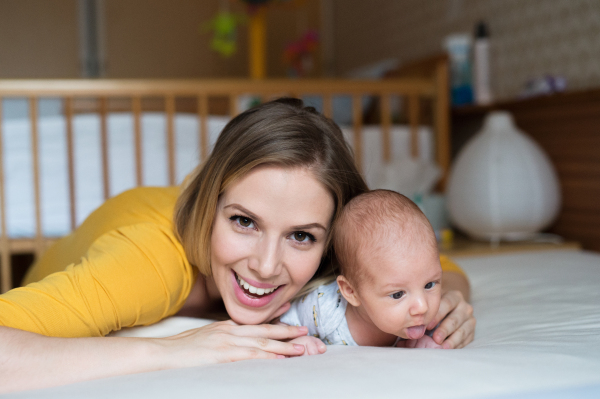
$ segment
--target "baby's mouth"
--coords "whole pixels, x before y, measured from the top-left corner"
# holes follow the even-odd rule
[[[255,287],[251,285],[234,272],[237,282],[239,286],[243,291],[246,296],[253,298],[260,298],[265,297],[270,295],[282,286],[278,286],[270,288],[261,288]]]
[[[407,335],[409,339],[417,339],[421,338],[424,334],[426,329],[426,325],[420,325],[416,326],[408,327],[406,330]]]

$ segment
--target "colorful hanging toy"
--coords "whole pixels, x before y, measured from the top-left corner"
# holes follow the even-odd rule
[[[237,51],[237,26],[246,22],[246,16],[241,14],[235,14],[228,11],[219,11],[214,18],[204,24],[202,29],[205,31],[212,31],[213,35],[211,42],[211,48],[224,57],[230,57]]]
[[[312,70],[314,63],[314,57],[318,44],[318,33],[313,30],[309,30],[298,40],[287,45],[283,53],[284,62],[288,67],[290,75],[298,77],[304,76]]]

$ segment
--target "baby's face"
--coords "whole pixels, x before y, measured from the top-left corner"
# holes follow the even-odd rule
[[[367,267],[366,274],[372,278],[361,282],[356,291],[364,310],[374,324],[382,331],[407,339],[418,339],[424,335],[426,327],[434,318],[440,305],[442,272],[438,254],[426,245],[414,242],[409,245],[389,245],[370,256],[360,256],[360,267]]]

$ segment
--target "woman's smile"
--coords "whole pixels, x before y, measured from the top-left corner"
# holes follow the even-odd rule
[[[253,284],[250,283],[232,271],[234,289],[236,296],[241,303],[247,306],[256,307],[261,307],[266,305],[271,302],[278,293],[277,290],[285,285],[275,286],[269,284],[259,283],[249,279]]]
[[[230,317],[239,324],[259,324],[276,317],[280,309],[307,283],[317,270],[324,252],[334,208],[333,197],[308,168],[287,168],[270,165],[256,168],[227,188],[220,197],[215,216],[211,241],[211,267],[214,279]]]

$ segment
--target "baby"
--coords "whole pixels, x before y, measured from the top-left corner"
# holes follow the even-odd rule
[[[428,348],[441,348],[426,332],[426,327],[436,315],[440,304],[442,271],[434,232],[426,217],[414,203],[402,195],[392,191],[376,190],[355,197],[345,206],[339,219],[334,226],[334,247],[341,273],[334,282],[319,287],[310,293],[293,301],[290,310],[280,318],[281,322],[290,325],[301,325],[309,327],[309,336],[298,338],[290,342],[306,345],[305,355],[324,352],[325,348],[315,337],[329,345],[386,346]]]

